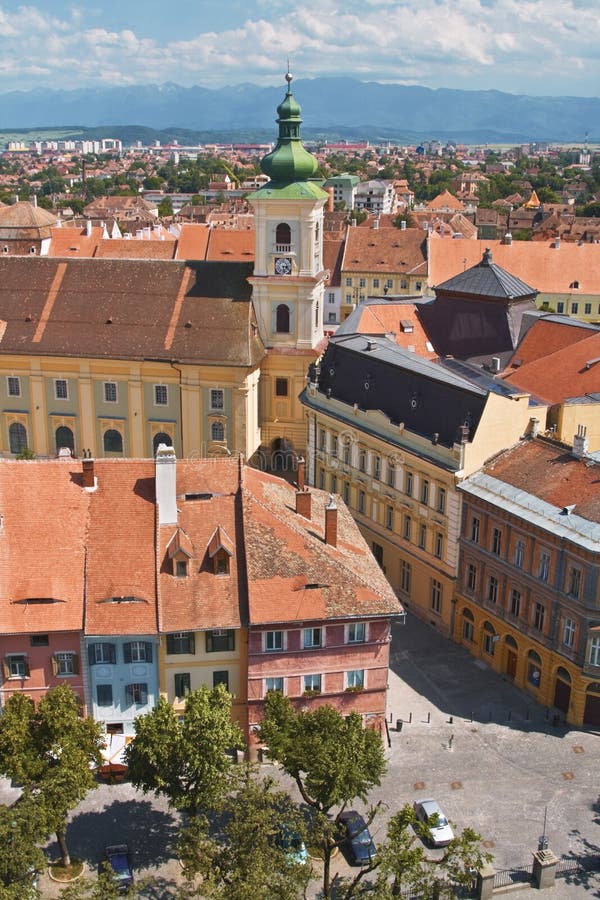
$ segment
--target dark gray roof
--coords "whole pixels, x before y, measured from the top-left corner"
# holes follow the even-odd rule
[[[529,298],[533,298],[538,294],[535,289],[493,262],[491,250],[486,249],[480,263],[455,276],[435,287],[436,295],[457,294],[464,296],[473,296],[478,299],[511,300]]]

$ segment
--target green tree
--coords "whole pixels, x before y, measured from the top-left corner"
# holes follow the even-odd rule
[[[331,897],[330,871],[331,855],[341,841],[339,817],[348,804],[357,797],[366,803],[369,790],[380,783],[386,768],[383,746],[380,735],[372,729],[364,728],[360,715],[353,713],[346,717],[331,706],[322,706],[312,711],[295,711],[288,697],[276,692],[268,692],[265,704],[265,717],[260,729],[260,738],[268,747],[269,756],[278,762],[286,773],[293,778],[304,801],[314,813],[311,839],[320,847],[324,858],[323,896]],[[329,813],[335,807],[339,807],[333,822]],[[369,815],[370,820],[376,815],[373,810]]]
[[[162,199],[158,206],[158,213],[159,217],[169,217],[174,215],[172,201],[170,196],[167,196],[163,199]]]
[[[126,760],[131,781],[145,792],[152,791],[165,796],[174,807],[187,810],[193,816],[203,807],[210,807],[222,797],[231,785],[232,761],[228,751],[243,747],[242,734],[238,725],[231,720],[231,696],[222,684],[211,690],[206,687],[190,692],[186,699],[186,705],[182,720],[171,704],[161,697],[153,710],[135,720],[135,738],[126,749]]]
[[[405,227],[409,228],[417,226],[416,225],[415,221],[409,210],[405,210],[397,215],[392,222],[393,226],[397,228],[402,228],[402,222],[406,223]]]
[[[102,743],[101,726],[90,717],[81,718],[78,699],[68,685],[60,685],[47,693],[35,708],[32,700],[24,694],[14,694],[7,702],[0,720],[0,772],[22,785],[27,793],[35,798],[48,831],[56,831],[64,867],[71,864],[66,840],[66,825],[69,812],[96,786],[91,766],[100,764]]]
[[[304,821],[299,810],[285,791],[275,791],[273,779],[257,779],[249,765],[242,774],[238,789],[227,796],[217,809],[221,828],[216,836],[212,836],[209,820],[203,815],[195,816],[183,832],[177,847],[188,883],[185,896],[199,896],[194,883],[196,876],[201,875],[201,896],[207,900],[246,900],[251,897],[255,900],[294,900],[303,895],[311,873],[310,864],[295,859],[282,843],[282,839],[295,834],[301,839],[304,828]]]
[[[22,897],[26,892],[23,887],[30,882],[32,874],[42,870],[46,864],[46,859],[39,845],[43,842],[47,835],[43,813],[31,794],[25,791],[17,802],[11,807],[0,805],[0,885],[12,891],[17,895],[20,889]],[[0,899],[4,895],[0,891]]]
[[[87,877],[76,881],[60,891],[60,900],[120,900],[124,897],[132,898],[138,897],[146,885],[147,879],[140,880],[136,879],[135,883],[124,890],[122,885],[116,880],[109,864],[105,862],[102,869],[97,878]]]

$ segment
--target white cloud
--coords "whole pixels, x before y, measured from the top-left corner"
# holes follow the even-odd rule
[[[164,41],[133,28],[111,27],[111,17],[93,14],[94,27],[82,1],[62,16],[47,13],[40,2],[10,12],[0,0],[0,64],[4,90],[47,84],[67,88],[101,81],[115,84],[171,81],[216,86],[240,81],[281,82],[288,55],[297,77],[355,74],[369,80],[423,84],[430,87],[493,88],[520,93],[597,94],[600,81],[600,22],[595,4],[575,0],[445,0],[306,0],[295,5],[292,0],[257,0],[246,5],[246,20],[234,21],[227,30],[202,32],[202,7],[213,6],[217,0],[205,0],[199,7],[197,28],[175,40]]]

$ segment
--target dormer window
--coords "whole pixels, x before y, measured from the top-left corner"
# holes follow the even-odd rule
[[[167,546],[167,556],[171,566],[170,570],[175,577],[180,578],[186,578],[189,574],[189,567],[190,561],[193,557],[193,549],[190,540],[181,528],[177,528]]]
[[[230,561],[233,555],[233,543],[226,532],[221,526],[217,526],[210,539],[208,546],[208,554],[209,558],[212,562],[212,568],[215,575],[230,575]]]
[[[188,559],[178,559],[174,561],[175,566],[175,570],[174,574],[179,578],[183,578],[187,577],[188,573]]]
[[[215,556],[213,560],[214,566],[214,573],[218,575],[229,575],[229,557],[225,551],[221,549]]]

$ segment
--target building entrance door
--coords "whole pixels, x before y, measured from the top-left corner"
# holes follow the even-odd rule
[[[517,655],[511,650],[507,650],[506,665],[506,673],[511,679],[515,679],[517,664]]]
[[[557,678],[555,683],[554,706],[561,710],[565,714],[568,712],[570,700],[571,686],[563,681]]]

